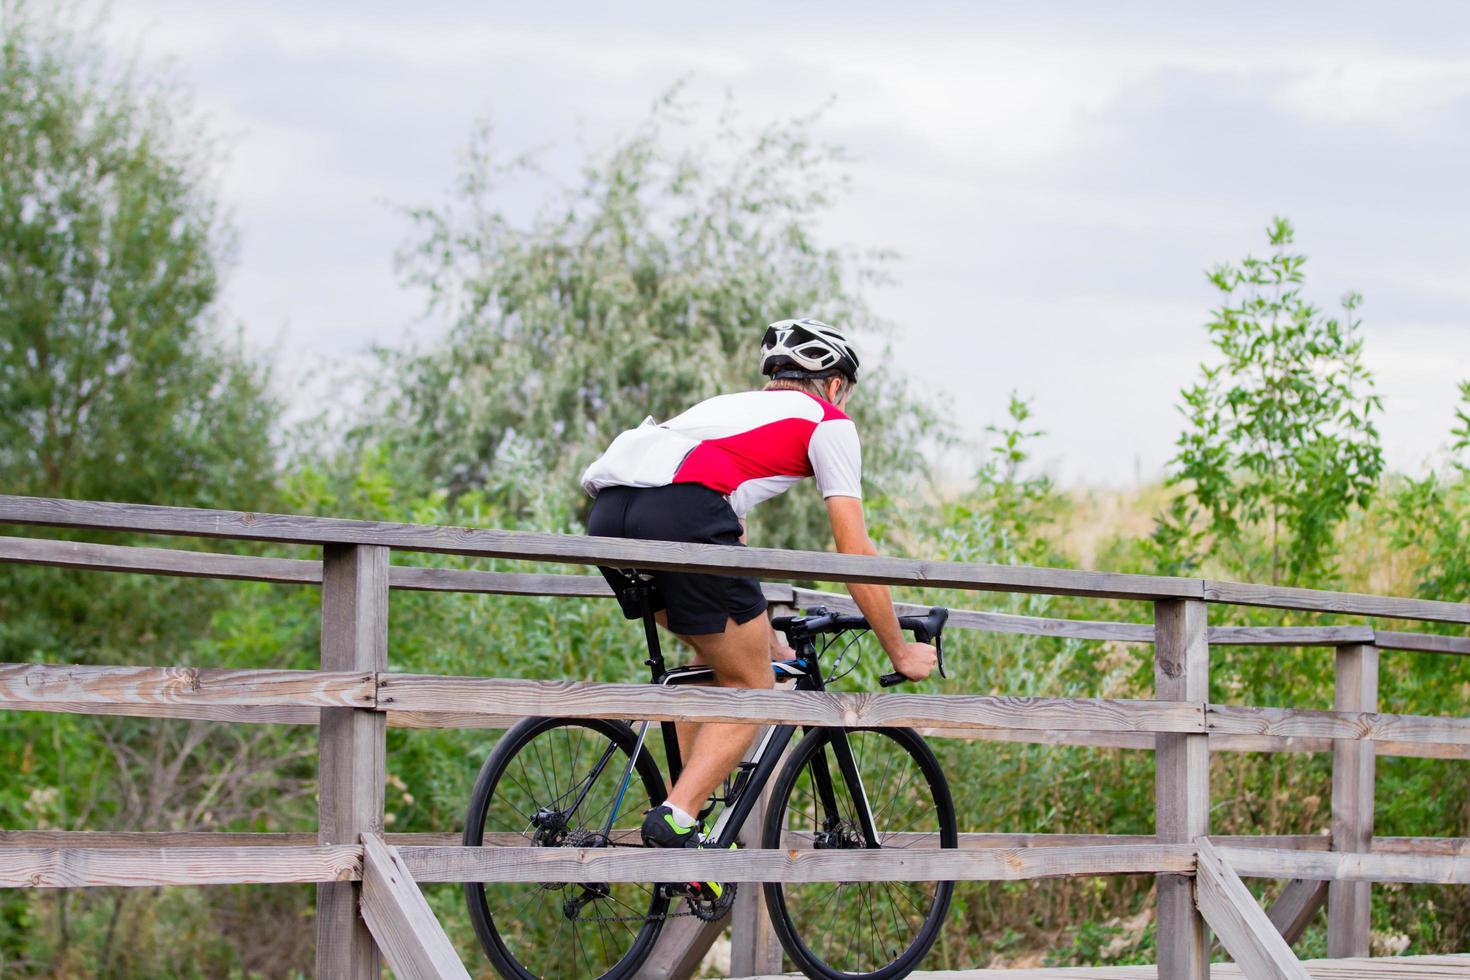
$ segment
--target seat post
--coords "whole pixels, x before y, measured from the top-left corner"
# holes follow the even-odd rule
[[[650,586],[639,578],[635,586],[642,609],[642,618],[649,657],[645,662],[653,674],[653,682],[657,683],[666,672],[665,661],[663,657],[655,618],[650,599]]]

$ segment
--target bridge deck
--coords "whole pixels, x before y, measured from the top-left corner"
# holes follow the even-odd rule
[[[1409,978],[1413,980],[1470,979],[1470,954],[1461,955],[1309,960],[1303,962],[1314,980],[1368,980],[1372,978]],[[939,971],[912,974],[915,980],[1158,980],[1155,966],[1131,966],[1127,967],[1060,968],[1005,970]],[[1212,980],[1240,980],[1245,976],[1237,965],[1217,962],[1211,969]],[[789,974],[782,977],[760,977],[747,980],[784,980],[797,974]]]

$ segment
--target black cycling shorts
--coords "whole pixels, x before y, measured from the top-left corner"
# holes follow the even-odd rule
[[[590,535],[682,542],[740,545],[741,526],[727,500],[721,493],[698,484],[686,483],[650,488],[610,487],[602,490],[595,500],[587,523]],[[755,578],[653,570],[651,602],[653,610],[666,609],[669,629],[684,636],[724,632],[728,618],[742,624],[764,613],[767,607],[759,582]],[[617,595],[626,618],[635,619],[642,616],[642,603],[630,590],[627,572],[602,566],[601,571]]]

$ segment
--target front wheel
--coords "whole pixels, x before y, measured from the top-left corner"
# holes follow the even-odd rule
[[[622,781],[638,740],[624,722],[593,719],[528,718],[515,725],[499,741],[482,768],[472,794],[463,840],[467,846],[605,847],[642,846],[637,829],[642,811],[664,800],[664,781],[647,748],[641,751],[625,791]],[[486,952],[500,975],[517,980],[615,980],[631,976],[649,953],[663,923],[669,901],[650,883],[469,882],[464,885],[471,920]]]
[[[813,729],[802,739],[773,785],[763,832],[763,847],[770,849],[857,850],[870,848],[958,847],[956,820],[948,783],[932,751],[915,730],[895,729]],[[889,980],[906,976],[920,964],[940,933],[952,897],[953,882],[877,881],[863,882],[766,883],[763,887],[773,926],[788,955],[805,976],[827,980]]]

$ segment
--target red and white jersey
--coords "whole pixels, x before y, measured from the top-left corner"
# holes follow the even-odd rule
[[[861,449],[854,423],[835,406],[805,392],[788,390],[759,390],[713,397],[660,425],[648,417],[641,426],[618,435],[606,452],[585,470],[580,482],[592,497],[608,486],[650,487],[693,482],[726,494],[736,515],[742,519],[752,506],[778,494],[805,477],[814,476],[822,496],[861,497]]]

